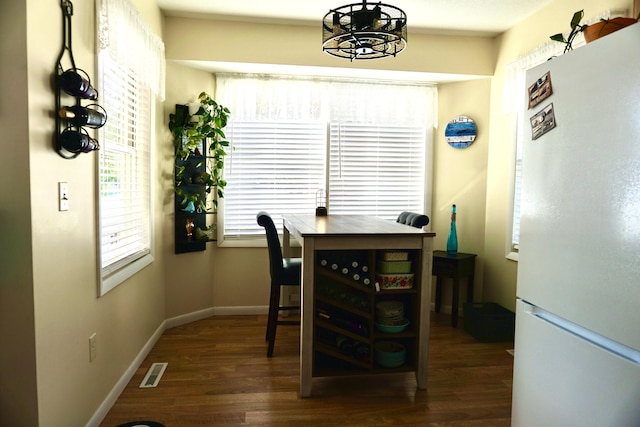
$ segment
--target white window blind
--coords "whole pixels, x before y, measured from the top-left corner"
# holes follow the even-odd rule
[[[325,192],[329,214],[347,213],[382,216],[393,220],[405,209],[429,214],[431,190],[431,133],[427,131],[437,120],[437,91],[435,87],[416,84],[304,77],[237,75],[217,75],[217,94],[220,103],[230,109],[231,117],[225,133],[232,146],[225,162],[225,178],[228,182],[218,218],[218,243],[234,240],[264,238],[264,230],[256,224],[255,214],[264,209],[272,215],[277,226],[281,227],[280,215],[286,213],[314,214],[318,189]]]
[[[107,124],[98,130],[99,149],[98,174],[100,280],[99,296],[104,294],[153,261],[152,251],[151,168],[151,143],[155,100],[154,95],[162,99],[164,95],[164,46],[161,40],[147,25],[130,0],[96,0],[98,60],[98,87],[100,104],[107,112]]]
[[[276,226],[281,229],[282,225],[278,215],[282,213],[307,213],[315,208],[316,191],[325,187],[326,124],[321,122],[289,121],[234,121],[225,130],[226,138],[232,142],[232,149],[226,159],[226,166],[225,178],[228,183],[225,189],[224,208],[224,235],[226,239],[239,238],[255,235],[264,235],[264,230],[257,227],[255,216],[261,209],[272,213]]]
[[[402,211],[422,212],[424,208],[425,170],[425,145],[426,134],[424,126],[381,124],[332,123],[330,127],[330,144],[329,207],[333,214],[364,214],[378,216],[392,220]]]
[[[99,131],[99,198],[101,277],[106,281],[127,266],[151,253],[150,210],[150,141],[151,115],[150,104],[151,96],[149,88],[137,79],[132,71],[114,62],[105,51],[99,57],[99,67],[101,102],[108,114],[107,124]]]

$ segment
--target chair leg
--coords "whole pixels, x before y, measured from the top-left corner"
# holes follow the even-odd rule
[[[270,293],[268,311],[267,324],[265,336],[265,341],[269,341],[271,329],[271,324],[273,305],[273,294],[271,291]]]
[[[273,284],[272,282],[271,289],[270,298],[268,319],[266,335],[266,340],[268,341],[268,345],[267,356],[270,357],[272,356],[274,348],[277,325],[278,321],[280,298],[280,288],[279,284]]]

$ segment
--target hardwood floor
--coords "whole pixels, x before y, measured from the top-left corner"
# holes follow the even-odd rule
[[[451,327],[449,315],[432,313],[428,385],[428,390],[417,390],[414,373],[359,377],[313,378],[312,398],[299,398],[299,326],[282,326],[278,328],[274,356],[267,359],[265,335],[266,316],[217,316],[166,330],[100,426],[115,427],[123,423],[140,420],[152,420],[170,427],[217,426],[485,426],[510,426],[513,357],[505,350],[513,348],[513,343],[480,343],[463,330],[462,318],[457,330]],[[157,388],[138,388],[150,365],[155,362],[168,362],[168,366]]]

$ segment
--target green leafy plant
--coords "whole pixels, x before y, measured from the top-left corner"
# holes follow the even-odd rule
[[[186,205],[191,201],[197,209],[206,210],[207,197],[215,189],[212,200],[215,209],[218,205],[218,199],[224,197],[224,190],[227,184],[223,177],[224,161],[229,145],[223,130],[226,126],[231,112],[225,107],[219,104],[203,91],[199,96],[200,107],[194,115],[187,114],[185,118],[177,114],[170,114],[169,127],[172,134],[176,159],[174,175],[174,190],[177,195],[182,198],[181,204]],[[184,185],[193,183],[205,186],[204,198],[199,192],[191,193],[184,190]],[[189,160],[196,158],[194,167],[199,170],[205,164],[205,171],[195,176],[189,176],[190,169],[186,165]],[[207,151],[203,153],[199,153],[200,148]]]
[[[581,10],[574,13],[570,23],[571,31],[566,38],[562,33],[560,33],[550,36],[550,39],[555,41],[564,43],[565,45],[564,54],[573,49],[572,44],[574,40],[578,33],[582,32],[588,25],[580,25],[580,22],[584,16],[584,12],[585,11]]]
[[[560,33],[550,36],[550,39],[555,41],[564,43],[565,45],[564,54],[573,49],[572,44],[578,33],[583,32],[591,26],[589,25],[581,25],[580,22],[584,16],[584,11],[581,10],[574,13],[570,23],[571,31],[566,38]],[[609,19],[601,18],[599,22],[602,23],[607,24],[611,23],[616,26],[615,29],[623,28],[626,24],[620,24],[619,20],[632,22],[640,20],[640,14],[635,18],[615,18]],[[607,35],[612,30],[602,33]],[[594,27],[597,23],[590,25]]]

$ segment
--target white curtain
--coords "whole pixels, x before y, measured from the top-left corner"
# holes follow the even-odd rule
[[[377,82],[362,80],[333,80],[322,78],[305,78],[277,76],[220,74],[217,78],[217,100],[232,111],[233,120],[320,120],[329,122],[335,119],[356,123],[392,123],[400,125],[421,125],[431,127],[437,125],[437,87],[429,85],[419,84]]]
[[[96,0],[96,5],[98,28],[98,51],[108,50],[110,57],[118,63],[132,69],[141,80],[147,83],[152,92],[163,102],[165,95],[165,50],[163,42],[150,28],[129,0]]]

